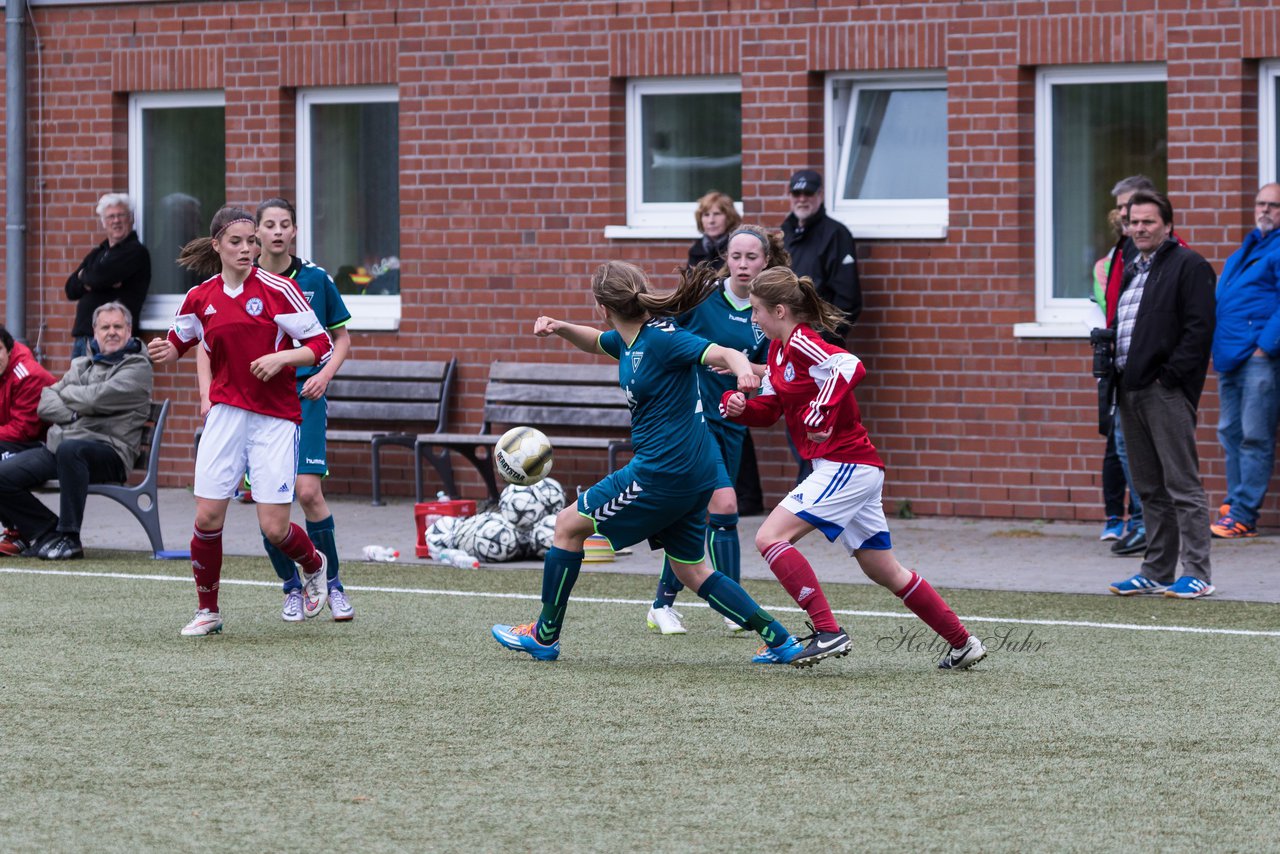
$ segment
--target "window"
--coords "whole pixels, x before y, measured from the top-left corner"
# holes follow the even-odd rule
[[[1036,113],[1036,324],[1018,324],[1014,334],[1032,336],[1084,336],[1093,324],[1093,270],[1095,262],[1109,251],[1116,241],[1106,218],[1114,203],[1109,190],[1123,177],[1146,174],[1162,191],[1167,185],[1167,105],[1165,75],[1163,66],[1132,66],[1044,69],[1037,74]]]
[[[398,95],[393,87],[361,87],[357,88],[300,90],[298,94],[298,254],[325,268],[334,279],[353,317],[353,329],[397,329],[401,312]]]
[[[605,237],[697,237],[694,216],[697,198],[715,189],[739,201],[742,194],[741,119],[741,90],[738,78],[697,78],[658,78],[629,81],[626,98],[627,229],[607,228]]]
[[[932,72],[871,76],[832,75],[827,81],[826,187],[824,195],[829,212],[860,237],[944,238],[948,222],[947,180],[948,176],[947,96],[945,75]]]
[[[1262,64],[1260,76],[1259,118],[1260,134],[1260,184],[1280,181],[1280,60]]]
[[[225,121],[224,100],[222,92],[136,93],[129,101],[129,192],[136,202],[135,226],[151,257],[152,277],[148,299],[139,323],[140,328],[163,328],[169,324],[187,290],[200,282],[200,277],[175,264],[181,247],[195,237],[206,236],[213,214],[225,204]]]

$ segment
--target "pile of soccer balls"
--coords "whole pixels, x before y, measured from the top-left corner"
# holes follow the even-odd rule
[[[556,515],[566,506],[563,487],[554,479],[544,478],[529,486],[509,485],[501,493],[497,509],[468,517],[442,517],[427,527],[424,537],[432,551],[444,548],[457,548],[485,563],[491,563],[544,557],[551,545]]]

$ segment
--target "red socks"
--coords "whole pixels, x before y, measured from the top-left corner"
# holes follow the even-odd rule
[[[195,527],[190,545],[192,569],[197,589],[198,608],[218,612],[218,594],[222,555],[222,528],[211,531],[203,531]]]
[[[841,631],[811,566],[805,557],[787,541],[781,541],[768,546],[762,553],[771,570],[788,593],[809,615],[815,630],[819,632],[836,632]]]
[[[321,567],[321,559],[319,553],[302,528],[295,523],[291,523],[287,536],[281,543],[275,544],[278,549],[291,560],[301,566],[304,572],[309,574],[318,571]]]
[[[894,594],[926,624],[954,648],[962,646],[968,639],[969,633],[952,610],[928,582],[911,570],[911,580],[900,590]]]

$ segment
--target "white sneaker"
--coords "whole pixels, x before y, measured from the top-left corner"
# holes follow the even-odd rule
[[[343,590],[334,588],[329,590],[328,604],[334,621],[351,621],[354,616],[354,608]]]
[[[195,616],[181,631],[181,636],[202,636],[220,633],[223,626],[223,618],[219,612],[213,612],[207,609],[201,609],[196,612]]]
[[[664,606],[660,608],[650,608],[647,617],[647,624],[650,629],[664,635],[679,634],[685,634],[687,631],[683,625],[681,615],[670,606]]]
[[[327,573],[327,559],[323,553],[317,552],[321,561],[321,565],[317,571],[309,574],[303,572],[303,614],[308,618],[316,616],[324,607],[328,598]]]
[[[305,616],[303,612],[303,596],[301,590],[293,590],[285,595],[284,601],[281,614],[282,619],[287,622],[300,622],[305,620]]]
[[[726,628],[732,635],[743,635],[749,630],[735,621],[728,617],[722,617]]]
[[[962,647],[950,649],[938,664],[938,669],[951,670],[960,670],[967,669],[985,658],[987,654],[987,650],[981,640],[977,636],[971,635]]]

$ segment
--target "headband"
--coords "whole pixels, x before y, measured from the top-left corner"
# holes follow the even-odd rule
[[[255,222],[252,218],[246,217],[238,217],[226,223],[213,235],[212,239],[215,240],[231,225],[241,222],[246,222],[251,224],[255,224]]]
[[[729,241],[741,234],[747,234],[752,236],[761,242],[766,254],[768,254],[771,248],[768,240],[754,231],[747,229],[740,229],[729,235]]]

